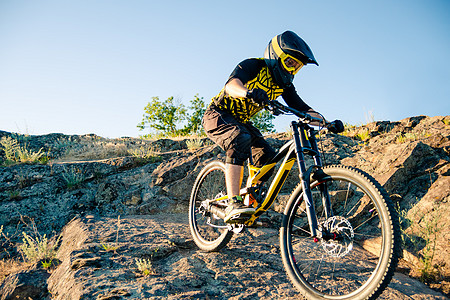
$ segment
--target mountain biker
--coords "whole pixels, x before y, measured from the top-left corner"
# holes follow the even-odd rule
[[[250,157],[255,167],[261,167],[274,156],[275,152],[262,135],[259,130],[252,125],[250,118],[265,107],[268,101],[282,96],[287,105],[297,110],[306,112],[313,116],[326,121],[320,114],[316,112],[299,97],[293,84],[294,75],[306,64],[318,64],[311,50],[304,40],[292,31],[287,31],[271,39],[265,50],[264,58],[249,58],[239,63],[229,77],[224,87],[217,96],[213,98],[204,115],[202,122],[207,136],[224,150],[226,154],[226,169],[225,173],[227,192],[230,205],[226,208],[224,221],[228,223],[242,222],[255,212],[254,207],[244,205],[240,192],[240,187],[242,182],[244,162]],[[332,122],[329,128],[333,133],[342,132],[344,128],[340,119]]]

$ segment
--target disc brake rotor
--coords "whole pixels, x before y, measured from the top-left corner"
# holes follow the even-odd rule
[[[324,222],[323,227],[330,233],[333,238],[327,240],[323,239],[321,243],[324,250],[329,256],[334,257],[342,257],[346,255],[353,249],[353,245],[354,233],[353,228],[349,221],[345,218],[340,216],[335,216],[328,219]]]

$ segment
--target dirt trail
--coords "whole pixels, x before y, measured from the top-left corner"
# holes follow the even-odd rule
[[[199,251],[191,240],[186,214],[162,214],[147,216],[130,216],[119,219],[89,216],[83,219],[75,219],[64,228],[64,239],[58,258],[63,262],[52,274],[48,281],[54,299],[240,299],[297,299],[302,298],[289,281],[283,269],[278,242],[278,233],[276,229],[266,228],[250,229],[235,236],[226,248],[217,253],[206,253]],[[404,275],[397,273],[386,291],[381,295],[380,299],[447,299],[446,297],[428,288],[423,284]],[[154,274],[145,277],[137,270],[135,258],[144,258],[152,260]],[[118,249],[106,251],[104,246]]]

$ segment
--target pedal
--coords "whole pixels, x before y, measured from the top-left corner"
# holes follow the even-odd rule
[[[242,224],[249,220],[252,215],[246,214],[236,214],[226,221],[227,224],[234,224],[238,223]]]
[[[255,221],[252,225],[246,227],[251,228],[256,228],[263,227],[264,224],[263,223],[259,221]]]
[[[238,234],[240,233],[245,229],[245,225],[237,223],[233,224],[228,224],[229,230],[235,232],[233,233]]]

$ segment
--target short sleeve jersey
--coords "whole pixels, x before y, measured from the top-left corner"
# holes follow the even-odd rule
[[[263,58],[251,58],[245,60],[238,64],[229,77],[228,82],[234,78],[239,79],[244,85],[249,90],[257,88],[265,90],[270,100],[274,100],[280,96],[282,96],[287,105],[301,111],[306,111],[310,108],[298,95],[293,84],[283,89],[275,83]],[[245,123],[258,112],[264,108],[260,105],[256,104],[247,98],[236,98],[225,94],[225,89],[222,89],[219,94],[211,100],[217,107],[230,113],[240,121]]]

